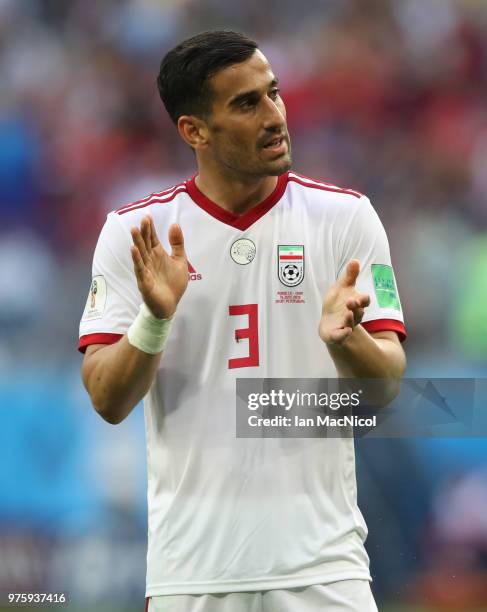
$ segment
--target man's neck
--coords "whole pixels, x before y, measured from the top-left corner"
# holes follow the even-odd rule
[[[201,192],[209,199],[222,208],[235,214],[242,215],[255,206],[266,199],[276,188],[278,177],[274,176],[270,176],[245,180],[240,178],[224,176],[209,172],[199,167],[199,172],[196,178],[196,185]]]

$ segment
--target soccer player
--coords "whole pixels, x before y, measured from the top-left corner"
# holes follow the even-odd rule
[[[364,546],[366,527],[357,506],[353,439],[236,438],[235,386],[237,378],[347,377],[382,378],[385,402],[396,395],[406,362],[401,344],[405,331],[384,229],[368,199],[354,190],[341,188],[291,172],[291,145],[276,75],[255,42],[236,32],[205,32],[180,43],[164,57],[157,80],[161,98],[180,135],[196,156],[197,176],[109,213],[94,254],[92,286],[80,327],[80,350],[86,351],[81,374],[95,409],[107,422],[120,423],[143,397],[147,438],[149,538],[146,596],[149,612],[257,612],[376,611],[370,587],[369,561]]]

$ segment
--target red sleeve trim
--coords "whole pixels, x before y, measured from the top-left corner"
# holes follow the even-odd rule
[[[185,185],[179,187],[172,193],[164,197],[153,197],[153,198],[141,203],[120,209],[116,211],[118,215],[122,215],[128,212],[155,204],[168,203],[174,200],[176,196],[183,192],[187,191]]]
[[[307,182],[301,179],[293,174],[289,176],[289,181],[294,182],[301,185],[309,188],[327,191],[331,192],[349,194],[359,199],[364,196],[359,192],[350,189],[346,189],[325,184],[321,183],[318,184],[316,180],[314,183]]]
[[[155,192],[141,199],[128,204],[122,206],[114,211],[118,213],[125,209],[131,208],[137,205],[147,203],[147,202],[156,198],[164,198],[168,196],[174,192],[174,191],[180,187],[184,187],[186,183],[180,183],[170,188],[168,188],[159,192]]]
[[[85,353],[87,346],[94,344],[113,344],[122,338],[124,334],[102,333],[96,333],[85,335],[80,337],[78,348],[79,352]]]
[[[400,341],[403,343],[407,336],[407,333],[404,324],[400,321],[392,319],[379,319],[362,323],[362,325],[366,330],[367,332],[372,333],[383,331],[393,331],[397,333]]]

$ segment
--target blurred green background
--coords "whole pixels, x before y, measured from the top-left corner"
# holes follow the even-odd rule
[[[90,285],[92,253],[107,211],[193,175],[195,163],[163,111],[154,82],[163,53],[183,38],[208,28],[233,28],[255,37],[281,80],[297,171],[368,194],[387,229],[408,331],[409,377],[487,377],[487,3],[482,0],[227,0],[106,0],[99,2],[40,0],[0,0],[0,403],[2,418],[0,433],[0,592],[66,592],[76,609],[105,612],[143,610],[146,548],[145,447],[141,407],[116,429],[102,422],[93,412],[79,379],[80,355],[76,352],[78,324]],[[487,444],[479,440],[361,440],[357,442],[359,501],[371,531],[367,543],[380,610],[487,610]]]

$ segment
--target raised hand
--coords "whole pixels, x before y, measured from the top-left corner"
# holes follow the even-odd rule
[[[148,215],[142,219],[140,228],[131,228],[132,241],[131,252],[138,287],[144,301],[155,317],[163,319],[169,318],[173,315],[180,300],[186,289],[188,282],[188,265],[184,247],[184,241],[182,231],[179,225],[173,223],[169,229],[168,237],[172,252],[168,254],[159,241],[152,218]]]
[[[325,296],[322,311],[322,315],[319,327],[319,335],[326,344],[342,344],[353,332],[354,327],[362,321],[365,309],[370,303],[370,297],[366,294],[358,293],[355,287],[356,281],[360,271],[360,264],[358,260],[353,259],[347,265],[345,273],[330,288]]]

